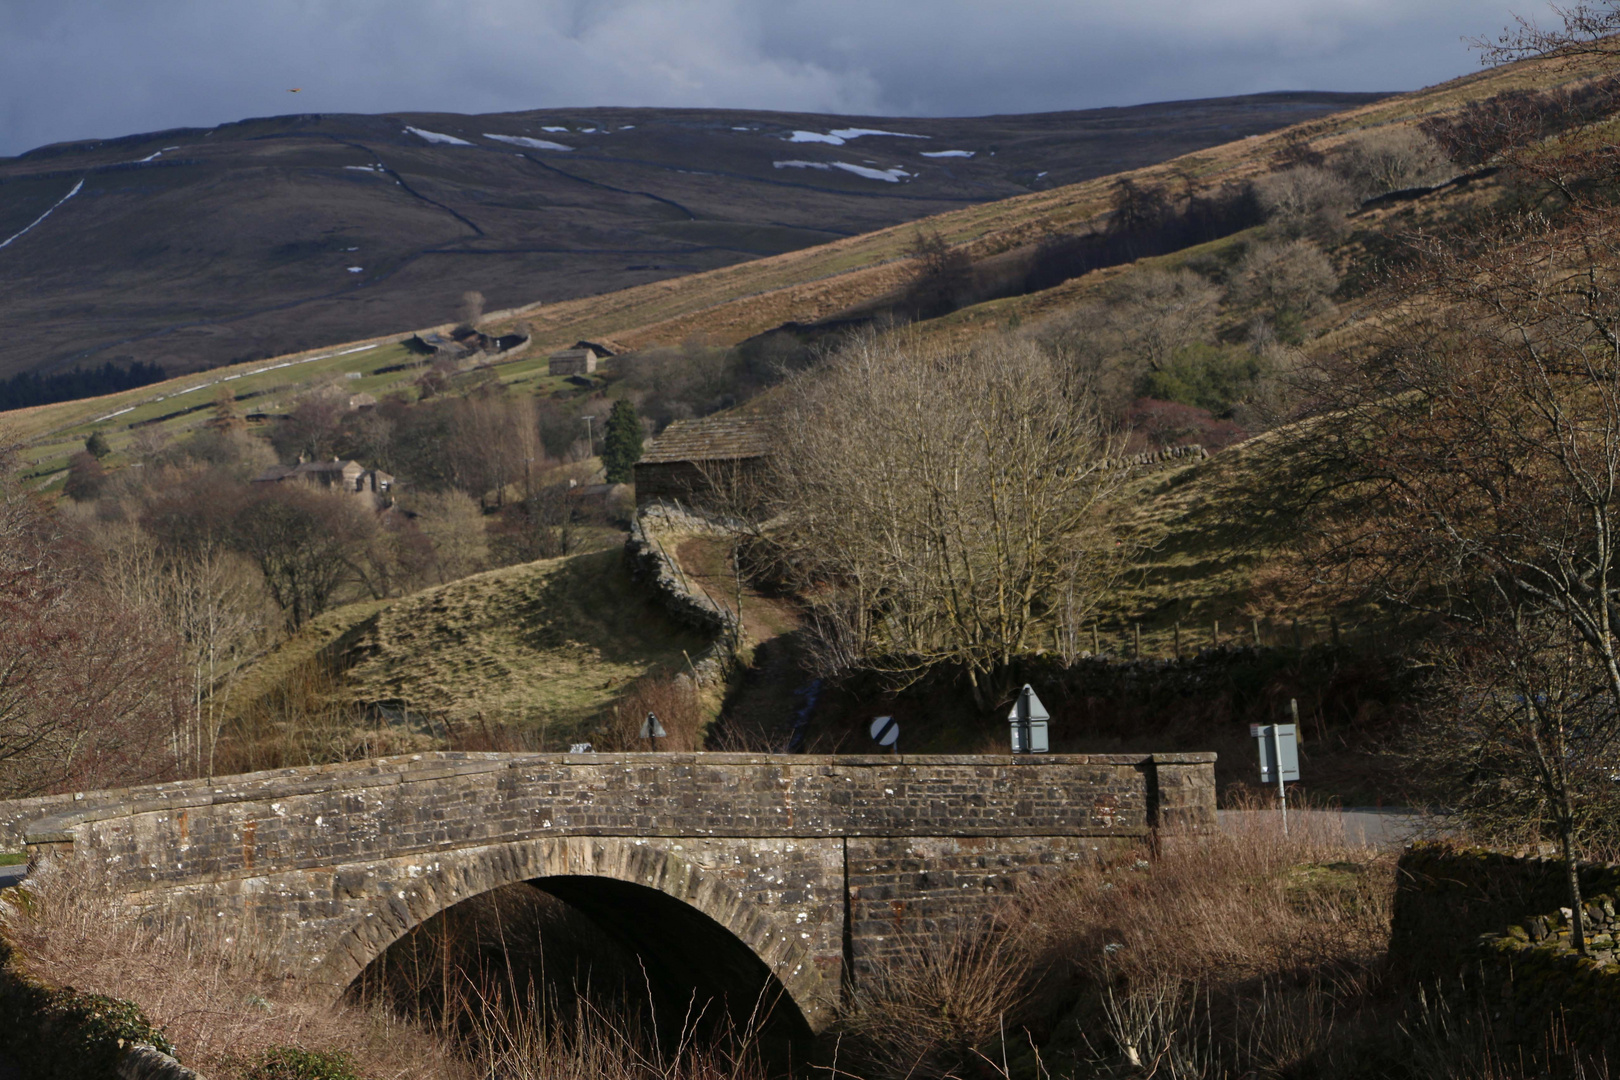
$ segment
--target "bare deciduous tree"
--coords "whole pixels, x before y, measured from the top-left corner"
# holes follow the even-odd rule
[[[1552,7],[1562,24],[1561,29],[1547,29],[1521,16],[1515,16],[1515,25],[1506,29],[1494,40],[1476,39],[1471,43],[1481,50],[1483,63],[1496,64],[1530,58],[1545,58],[1571,60],[1596,57],[1608,61],[1620,55],[1620,41],[1614,36],[1620,33],[1620,5],[1613,0],[1599,0],[1595,3],[1579,3],[1569,7]]]
[[[1121,280],[1113,290],[1110,317],[1118,332],[1123,350],[1151,370],[1161,370],[1177,351],[1212,335],[1221,297],[1220,289],[1198,274],[1185,270],[1170,272],[1148,268],[1129,275]]]
[[[475,501],[463,492],[452,490],[440,493],[420,493],[411,498],[411,508],[416,514],[417,527],[427,539],[432,549],[434,574],[441,585],[485,569],[488,564],[489,548],[482,512]]]
[[[332,605],[343,589],[360,579],[355,561],[377,528],[372,512],[346,493],[326,493],[298,485],[281,484],[273,486],[237,511],[233,523],[232,545],[255,563],[271,596],[285,614],[289,627],[294,630]]]
[[[1559,838],[1566,860],[1575,856],[1583,776],[1614,772],[1608,749],[1620,704],[1620,394],[1620,215],[1605,207],[1571,208],[1558,226],[1537,217],[1522,218],[1466,255],[1435,247],[1423,274],[1406,284],[1407,313],[1395,318],[1369,360],[1328,371],[1332,410],[1313,427],[1313,441],[1331,463],[1328,475],[1348,497],[1322,531],[1316,569],[1326,577],[1335,572],[1386,602],[1426,612],[1458,642],[1446,667],[1475,689],[1440,703],[1452,722],[1450,747],[1500,784],[1534,791],[1542,825]]]
[[[999,679],[1013,657],[1053,640],[1063,604],[1090,605],[1111,577],[1117,544],[1102,512],[1118,477],[1106,462],[1117,447],[1086,383],[1062,360],[1027,342],[1000,339],[971,348],[934,347],[907,337],[866,336],[790,384],[775,464],[787,564],[799,567],[825,669],[874,669],[906,682],[940,665],[957,665],[968,674],[982,705],[999,694]]]
[[[124,605],[98,587],[52,513],[14,481],[8,462],[0,459],[0,797],[14,797],[75,788],[112,787],[161,778],[174,770],[169,741],[184,713],[184,680],[175,663],[174,644],[151,613]]]
[[[1342,231],[1345,214],[1356,201],[1349,182],[1327,169],[1312,165],[1298,165],[1291,168],[1265,175],[1255,180],[1255,193],[1271,227],[1287,237],[1305,236],[1329,238]]]
[[[1328,297],[1338,286],[1339,278],[1330,260],[1316,245],[1304,238],[1282,243],[1261,242],[1250,247],[1237,267],[1231,286],[1232,299],[1238,303],[1256,307],[1274,324],[1294,325],[1299,321],[1331,311],[1333,306]]]
[[[1452,165],[1443,148],[1431,135],[1419,128],[1404,126],[1388,126],[1368,133],[1348,142],[1335,157],[1334,168],[1354,186],[1356,197],[1364,199],[1394,191],[1440,182],[1450,176]]]

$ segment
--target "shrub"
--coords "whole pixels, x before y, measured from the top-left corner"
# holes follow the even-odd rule
[[[360,1080],[354,1070],[352,1056],[343,1052],[318,1052],[290,1046],[277,1046],[264,1051],[246,1071],[247,1080]]]
[[[975,1074],[1003,1032],[1017,1028],[1028,992],[1031,963],[1026,940],[993,923],[962,930],[943,942],[914,937],[902,941],[899,952],[858,975],[854,994],[837,1026],[854,1061],[853,1074],[876,1080],[922,1076],[959,1076],[964,1068]]]
[[[702,749],[703,729],[708,718],[700,697],[689,678],[678,676],[651,676],[638,681],[615,707],[606,728],[596,739],[601,750],[631,750],[694,751]],[[648,714],[655,714],[668,734],[652,744],[639,736],[641,728]]]
[[[1146,372],[1138,382],[1138,391],[1141,396],[1203,409],[1214,416],[1225,416],[1254,389],[1262,373],[1262,360],[1247,349],[1203,344],[1195,344],[1178,350],[1161,369]]]

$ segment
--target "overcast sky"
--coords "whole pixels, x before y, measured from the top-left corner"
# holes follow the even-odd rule
[[[591,105],[714,106],[882,115],[969,115],[1082,108],[1287,89],[1403,91],[1475,70],[1478,59],[1460,38],[1498,33],[1514,13],[1544,17],[1546,0],[857,0],[22,0],[0,0],[0,156],[46,144],[294,112],[499,111]]]

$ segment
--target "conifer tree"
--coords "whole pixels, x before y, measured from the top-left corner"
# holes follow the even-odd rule
[[[640,419],[633,405],[622,399],[615,403],[607,420],[602,457],[608,483],[625,483],[632,479],[634,465],[642,454],[643,434]]]

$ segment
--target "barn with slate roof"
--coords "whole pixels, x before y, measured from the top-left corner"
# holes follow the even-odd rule
[[[759,479],[763,474],[772,446],[770,423],[765,417],[755,416],[720,415],[694,420],[673,421],[645,450],[633,469],[637,506],[660,499],[702,503],[715,492],[716,484],[733,485]]]

